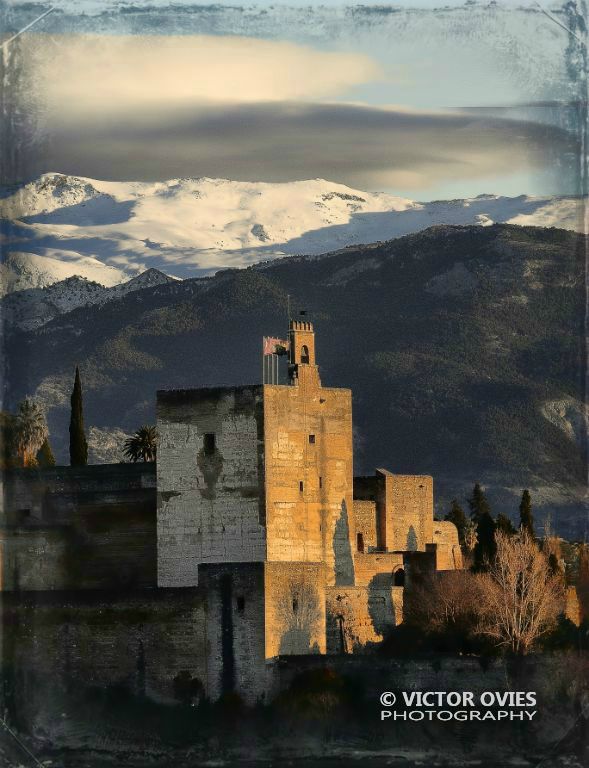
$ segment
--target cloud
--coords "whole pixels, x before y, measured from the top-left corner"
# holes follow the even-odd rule
[[[574,166],[578,152],[573,140],[563,129],[527,122],[461,114],[411,112],[343,104],[280,103],[248,104],[158,112],[150,110],[136,111],[124,118],[71,120],[54,127],[51,149],[46,162],[30,171],[36,173],[52,170],[93,177],[123,180],[161,180],[181,176],[208,176],[257,181],[284,181],[321,177],[361,188],[392,189],[426,189],[445,179],[473,179],[566,165],[568,157]]]
[[[48,109],[64,118],[71,114],[124,114],[143,107],[156,107],[162,110],[203,103],[241,103],[323,99],[344,93],[353,87],[382,77],[380,68],[369,56],[359,53],[321,51],[296,43],[232,36],[182,35],[177,36],[145,35],[30,35],[27,40],[27,57],[31,62],[35,79],[40,85],[39,91]]]

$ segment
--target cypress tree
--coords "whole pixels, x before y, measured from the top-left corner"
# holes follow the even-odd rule
[[[474,560],[473,569],[476,571],[485,571],[495,558],[496,552],[495,532],[496,528],[495,522],[489,512],[484,512],[480,517],[477,524],[477,542],[474,549]]]
[[[533,519],[530,492],[526,489],[523,492],[519,508],[520,516],[520,529],[528,533],[531,538],[535,538],[535,534],[533,524]]]
[[[490,506],[484,492],[481,487],[481,485],[477,482],[474,487],[472,495],[468,502],[472,519],[477,524],[483,515],[487,514],[490,516],[491,513]]]
[[[82,391],[80,376],[78,367],[76,366],[75,378],[74,385],[71,397],[71,416],[69,429],[70,439],[70,462],[71,466],[83,466],[87,465],[88,448],[84,430]]]
[[[461,545],[465,545],[464,536],[466,524],[466,517],[463,509],[456,499],[453,499],[451,503],[451,510],[445,515],[445,520],[453,523],[456,527],[458,531],[459,541]]]

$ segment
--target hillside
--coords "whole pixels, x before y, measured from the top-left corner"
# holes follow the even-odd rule
[[[586,410],[584,404],[584,280],[586,237],[560,230],[498,225],[486,227],[437,227],[385,243],[350,248],[322,257],[293,257],[243,270],[225,270],[214,277],[169,283],[132,292],[106,304],[75,309],[36,331],[8,336],[7,399],[13,404],[26,393],[45,402],[57,454],[65,459],[69,397],[75,364],[80,364],[84,385],[87,426],[128,432],[154,418],[155,389],[259,382],[261,336],[285,334],[287,293],[294,310],[305,308],[316,326],[318,359],[324,384],[353,387],[357,473],[371,472],[376,465],[397,471],[433,473],[440,506],[455,495],[463,496],[477,479],[488,485],[497,508],[513,514],[523,487],[532,488],[539,518],[549,511],[561,533],[583,535],[587,519],[583,500],[586,484]]]
[[[105,304],[130,292],[140,290],[157,285],[174,282],[174,279],[155,269],[149,269],[141,274],[124,282],[107,287],[99,283],[77,275],[65,279],[45,286],[12,292],[0,298],[0,310],[7,329],[14,328],[27,331],[39,328],[54,318],[76,308],[94,304]]]
[[[245,182],[211,178],[177,179],[154,183],[101,181],[54,173],[46,174],[0,199],[0,215],[3,219],[3,249],[7,258],[3,278],[5,290],[42,287],[77,274],[104,285],[114,285],[150,267],[181,278],[202,276],[226,267],[242,267],[283,255],[318,254],[352,245],[387,240],[440,224],[489,226],[495,222],[579,229],[583,221],[579,199],[574,198],[482,195],[472,199],[420,202],[382,193],[370,193],[321,179],[279,183]]]

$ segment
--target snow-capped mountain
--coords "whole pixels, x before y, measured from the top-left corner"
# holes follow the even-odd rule
[[[109,287],[128,280],[129,275],[124,271],[108,265],[94,258],[57,251],[59,257],[16,251],[7,254],[3,262],[0,266],[0,296],[17,291],[47,287],[75,275],[90,281],[94,281],[104,286]]]
[[[79,307],[106,303],[132,292],[155,286],[174,282],[174,279],[155,269],[150,269],[135,278],[113,286],[107,287],[96,282],[77,275],[65,279],[47,286],[17,291],[3,297],[0,301],[0,307],[3,320],[10,326],[27,331],[39,328],[54,318]]]
[[[211,178],[179,179],[156,183],[99,181],[53,173],[45,175],[0,200],[0,214],[5,220],[4,250],[8,253],[9,276],[5,290],[46,285],[76,274],[106,285],[113,285],[152,266],[182,278],[209,274],[221,268],[239,267],[288,254],[319,254],[351,245],[386,240],[415,232],[436,224],[488,225],[495,222],[583,229],[582,203],[576,198],[499,197],[490,194],[464,200],[417,202],[384,193],[369,193],[320,179],[283,183],[241,182]],[[26,286],[26,263],[30,263],[31,282]],[[14,264],[20,264],[18,277],[9,278],[16,272]]]

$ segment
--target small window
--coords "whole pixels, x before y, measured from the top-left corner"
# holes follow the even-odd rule
[[[322,476],[319,476],[319,488],[322,488],[323,486]]]
[[[301,363],[304,364],[309,364],[310,360],[308,347],[304,344],[301,348]]]
[[[244,611],[245,607],[245,598],[242,596],[238,596],[237,599],[237,609],[240,613]]]
[[[315,436],[314,434],[310,434],[308,438],[310,444],[315,444],[316,440]]]
[[[295,614],[298,612],[299,603],[297,598],[293,598],[292,605],[292,609]]]
[[[203,447],[205,455],[210,455],[214,454],[216,445],[216,439],[214,433],[205,433],[203,441]]]
[[[304,483],[303,481],[299,481],[299,491],[302,493],[304,490]]]
[[[361,553],[365,552],[364,551],[364,543],[363,534],[361,533],[357,533],[357,551]]]

